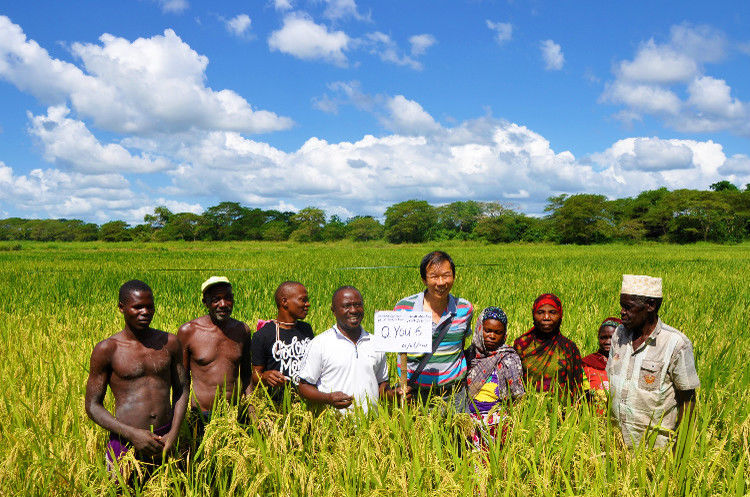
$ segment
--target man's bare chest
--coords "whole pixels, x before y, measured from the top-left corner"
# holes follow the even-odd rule
[[[199,331],[194,336],[190,344],[191,361],[200,366],[206,366],[210,365],[218,360],[224,362],[234,364],[238,363],[241,358],[243,350],[243,343],[240,339],[223,334],[219,332]]]
[[[154,349],[142,346],[120,346],[112,358],[112,373],[123,380],[133,380],[138,378],[151,376],[162,377],[170,373],[171,359],[170,354],[166,347]]]

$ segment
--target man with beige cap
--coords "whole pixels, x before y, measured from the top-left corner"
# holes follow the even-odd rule
[[[218,391],[231,403],[238,402],[238,395],[244,394],[249,387],[251,375],[250,344],[250,330],[246,324],[230,317],[233,309],[234,297],[231,284],[227,278],[222,276],[212,276],[201,285],[202,300],[209,313],[180,326],[178,336],[183,348],[183,364],[192,381],[191,406],[191,415],[189,419],[197,436],[201,438],[206,424],[210,419]]]
[[[684,414],[689,415],[695,404],[695,390],[700,384],[695,367],[692,345],[689,339],[678,330],[663,323],[658,315],[662,300],[662,279],[643,275],[623,275],[620,300],[622,323],[614,333],[606,369],[610,384],[611,415],[614,422],[621,430],[625,444],[631,448],[645,442],[648,446],[663,447],[669,443]]]

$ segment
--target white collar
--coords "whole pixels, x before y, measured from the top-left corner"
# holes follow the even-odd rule
[[[338,337],[356,345],[358,343],[364,340],[369,340],[371,334],[367,333],[360,325],[360,336],[358,337],[356,342],[354,342],[350,339],[339,329],[337,324],[333,324],[332,328],[337,336]]]

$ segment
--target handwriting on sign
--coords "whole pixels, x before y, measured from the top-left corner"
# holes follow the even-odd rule
[[[431,313],[420,312],[377,311],[375,315],[375,326],[374,343],[376,350],[384,352],[394,352],[423,353],[431,351],[432,329]]]

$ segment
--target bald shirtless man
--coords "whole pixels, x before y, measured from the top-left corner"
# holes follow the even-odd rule
[[[119,310],[124,315],[125,326],[120,332],[97,344],[92,351],[85,401],[86,412],[93,421],[110,432],[106,455],[108,469],[130,449],[134,447],[136,457],[142,461],[156,462],[174,447],[186,408],[189,389],[188,379],[182,364],[181,346],[177,336],[149,327],[155,312],[153,292],[147,284],[137,280],[131,280],[122,285],[119,292]],[[114,417],[103,405],[108,385],[115,399]]]
[[[213,276],[202,284],[202,300],[209,313],[180,326],[177,336],[182,344],[182,355],[184,367],[192,380],[193,394],[191,398],[191,409],[195,415],[195,432],[198,437],[202,437],[205,427],[210,420],[218,390],[231,404],[239,401],[238,394],[245,394],[250,382],[251,371],[250,360],[250,333],[246,324],[230,317],[235,303],[231,284],[227,278]]]

